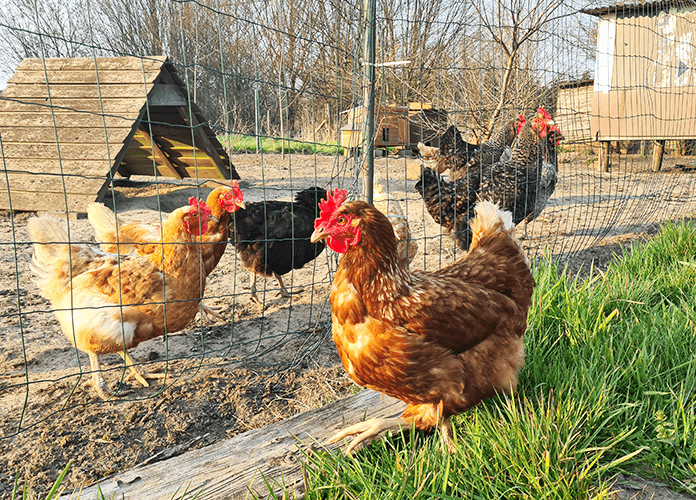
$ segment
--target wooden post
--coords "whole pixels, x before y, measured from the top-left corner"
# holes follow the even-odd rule
[[[611,150],[611,145],[610,141],[601,141],[601,145],[599,158],[600,170],[602,172],[609,172],[609,168],[611,164],[610,160]]]
[[[652,162],[652,168],[653,172],[659,172],[662,164],[664,152],[665,140],[655,140],[654,143]]]

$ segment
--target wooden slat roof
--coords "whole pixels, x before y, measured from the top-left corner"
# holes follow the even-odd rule
[[[197,106],[190,101],[186,88],[165,56],[145,57],[24,59],[0,96],[0,139],[2,168],[7,171],[0,174],[0,208],[22,210],[52,209],[83,212],[88,203],[103,198],[114,175],[158,175],[179,178],[189,177],[222,179],[239,178],[229,158]]]

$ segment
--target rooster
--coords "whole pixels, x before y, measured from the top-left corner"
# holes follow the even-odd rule
[[[27,231],[35,247],[31,267],[43,296],[50,301],[64,333],[77,348],[89,354],[95,389],[98,395],[105,400],[111,396],[101,375],[99,356],[108,353],[120,353],[130,371],[128,379],[135,377],[145,388],[149,385],[145,378],[158,378],[158,374],[139,373],[127,351],[146,340],[185,328],[197,314],[205,283],[205,275],[201,276],[199,245],[195,245],[196,238],[206,231],[210,220],[216,221],[205,201],[176,209],[168,216],[162,231],[162,242],[148,255],[131,254],[123,255],[108,253],[87,245],[69,243],[65,223],[50,216],[29,219]]]
[[[324,200],[310,241],[326,241],[330,249],[342,254],[330,293],[333,338],[345,369],[356,383],[404,401],[408,406],[400,418],[367,420],[347,428],[332,437],[330,443],[356,435],[345,451],[349,454],[360,443],[384,431],[412,427],[425,431],[441,426],[443,443],[452,451],[450,418],[498,392],[514,390],[524,361],[523,333],[535,283],[519,243],[515,238],[511,214],[499,210],[492,202],[480,202],[475,208],[476,216],[471,222],[473,237],[470,251],[458,261],[437,271],[408,271],[397,256],[397,242],[388,220],[381,212],[361,201],[345,202],[346,190],[336,190]]]
[[[244,268],[252,274],[251,298],[253,302],[260,303],[256,293],[257,276],[274,276],[280,287],[280,295],[287,298],[291,295],[286,289],[281,276],[295,269],[299,269],[316,258],[324,249],[324,243],[311,243],[309,239],[313,230],[313,221],[317,217],[319,200],[326,196],[326,190],[316,187],[311,187],[296,193],[294,202],[272,201],[255,202],[247,204],[245,209],[238,210],[230,220],[230,242],[235,246]]]
[[[548,172],[549,167],[556,168],[548,159],[555,158],[555,147],[563,137],[560,131],[544,108],[540,107],[536,116],[529,123],[521,114],[516,123],[517,138],[512,148],[503,152],[499,160],[491,164],[483,164],[478,168],[470,168],[465,176],[453,182],[445,182],[432,169],[424,168],[420,179],[414,187],[423,198],[429,213],[448,232],[452,232],[460,249],[467,250],[471,240],[469,221],[474,215],[473,211],[476,201],[480,199],[499,202],[503,209],[512,212],[514,225],[526,220],[531,220],[542,211],[555,187],[557,176]]]

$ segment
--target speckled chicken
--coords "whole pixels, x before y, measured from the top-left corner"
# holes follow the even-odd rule
[[[425,166],[434,170],[440,175],[449,169],[451,181],[465,176],[469,168],[477,168],[498,161],[504,150],[512,145],[516,136],[515,120],[510,120],[493,134],[489,140],[479,145],[472,144],[463,140],[460,133],[453,124],[439,139],[440,146],[436,148],[419,143],[418,148]]]
[[[431,169],[424,168],[415,189],[424,199],[427,210],[436,222],[443,226],[445,232],[452,232],[459,248],[466,251],[471,241],[469,222],[474,214],[473,210],[477,200],[488,200],[500,203],[502,208],[512,213],[513,223],[517,224],[528,218],[532,219],[543,209],[556,184],[552,173],[544,170],[545,159],[555,158],[555,146],[563,138],[560,131],[544,108],[540,107],[537,113],[529,123],[521,114],[516,123],[518,137],[510,150],[503,153],[500,160],[492,164],[469,169],[464,177],[452,182],[447,182]]]
[[[459,131],[455,125],[451,125],[439,138],[437,147],[428,146],[422,143],[418,143],[418,150],[425,165],[441,174],[449,169],[453,173],[464,168],[478,149],[478,145],[473,144],[463,140]]]

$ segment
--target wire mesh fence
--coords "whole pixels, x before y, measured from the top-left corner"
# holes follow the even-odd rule
[[[522,113],[530,119],[541,105],[550,112],[563,137],[550,161],[558,176],[544,207],[520,234],[530,258],[546,256],[577,267],[606,256],[608,244],[647,232],[653,225],[693,213],[696,124],[693,3],[587,4],[557,0],[538,2],[382,2],[376,6],[375,135],[366,149],[364,100],[369,89],[364,79],[364,6],[358,3],[284,0],[264,2],[141,0],[45,2],[13,0],[0,9],[1,64],[8,84],[0,97],[0,204],[2,372],[0,376],[0,444],[7,457],[0,488],[6,488],[20,464],[35,475],[88,448],[86,434],[130,436],[102,441],[133,452],[102,465],[82,465],[72,480],[87,481],[138,462],[203,430],[179,421],[200,418],[202,408],[215,408],[203,420],[215,440],[351,391],[330,371],[328,381],[307,373],[339,363],[330,341],[330,312],[327,299],[338,256],[326,249],[300,267],[255,278],[240,249],[245,236],[232,230],[223,256],[208,277],[191,276],[191,287],[206,283],[200,307],[187,325],[148,339],[129,351],[139,367],[168,375],[145,388],[127,379],[129,371],[115,348],[102,356],[102,371],[119,404],[102,402],[86,384],[94,371],[85,349],[76,348],[55,318],[58,308],[35,283],[27,224],[37,213],[51,212],[67,222],[69,241],[95,250],[100,242],[85,215],[90,202],[101,201],[119,216],[119,224],[135,221],[164,229],[169,213],[237,178],[248,210],[259,209],[254,229],[261,231],[255,254],[269,260],[298,259],[307,243],[299,224],[311,225],[315,215],[296,204],[273,209],[275,201],[290,203],[302,189],[344,187],[359,198],[366,183],[375,182],[375,197],[396,222],[407,222],[413,248],[412,269],[436,269],[463,255],[415,187],[421,178],[426,147],[444,155],[445,130],[455,124],[461,139],[451,156],[468,159],[465,143],[480,145]],[[61,438],[26,460],[27,448],[47,433]],[[374,180],[364,175],[365,152],[375,148]],[[462,174],[451,167],[436,178],[442,187]],[[137,427],[103,422],[111,412]],[[298,396],[306,382],[329,388]],[[85,426],[81,434],[70,426],[79,415]],[[94,284],[71,293],[94,296]],[[289,225],[283,213],[307,220]],[[73,321],[87,310],[71,308]],[[125,296],[132,290],[122,282],[118,292]],[[213,309],[223,319],[205,314],[203,307]],[[282,387],[278,372],[293,381]],[[263,373],[274,387],[257,381]],[[255,282],[259,304],[251,301]],[[256,388],[244,397],[244,386]]]

